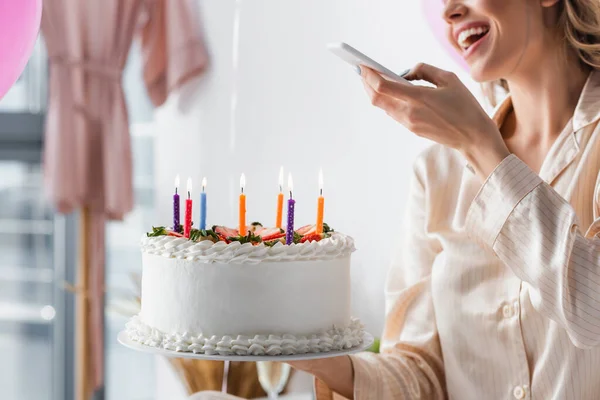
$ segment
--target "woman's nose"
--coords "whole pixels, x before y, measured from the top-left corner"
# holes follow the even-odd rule
[[[449,0],[444,3],[442,14],[442,16],[448,23],[455,22],[465,16],[467,12],[467,7],[463,4],[462,0]]]

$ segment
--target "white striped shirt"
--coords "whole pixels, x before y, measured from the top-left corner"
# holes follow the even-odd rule
[[[483,183],[465,167],[463,157],[456,151],[437,145],[428,149],[416,161],[406,217],[406,237],[401,246],[401,256],[388,275],[386,322],[382,340],[383,355],[364,353],[351,357],[355,373],[354,398],[415,399],[600,399],[600,234],[600,137],[600,72],[593,72],[588,79],[572,119],[553,145],[538,175],[514,155],[508,156]],[[494,115],[499,126],[512,104],[508,97]],[[326,386],[317,380],[317,398],[323,399],[333,396]]]

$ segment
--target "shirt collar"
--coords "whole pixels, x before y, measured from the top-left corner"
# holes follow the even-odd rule
[[[507,115],[512,109],[512,100],[510,94],[508,94],[495,108],[492,114],[492,119],[496,124],[498,128],[501,128]]]
[[[540,176],[550,185],[560,173],[569,165],[573,162],[579,152],[580,148],[577,135],[583,128],[599,120],[600,118],[600,71],[593,69],[587,79],[576,107],[573,117],[569,122],[550,150],[545,159],[540,172]],[[497,105],[492,114],[492,118],[496,125],[500,128],[504,122],[505,118],[512,109],[512,101],[509,94]],[[468,169],[474,173],[473,169],[467,164]]]
[[[577,105],[575,111],[573,118],[573,130],[578,131],[588,125],[592,124],[600,119],[600,71],[596,70],[593,70],[588,77]]]
[[[578,141],[578,133],[585,127],[599,120],[600,118],[600,71],[593,70],[588,77],[579,99],[573,116],[563,131],[556,140],[549,152],[546,156],[539,174],[547,183],[551,184],[574,160],[579,152],[580,148]],[[512,109],[512,103],[510,95],[507,95],[495,109],[493,115],[493,119],[497,126],[501,127],[507,115]]]

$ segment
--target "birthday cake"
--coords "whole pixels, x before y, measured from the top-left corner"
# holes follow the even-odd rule
[[[181,352],[190,352],[213,355],[287,355],[349,349],[362,343],[363,327],[359,320],[351,317],[350,274],[350,256],[355,249],[352,237],[332,231],[325,223],[320,234],[316,225],[306,226],[292,231],[293,235],[279,228],[265,228],[256,222],[247,228],[247,234],[242,236],[237,230],[216,226],[209,230],[190,229],[187,237],[170,229],[156,228],[142,238],[141,245],[143,262],[141,312],[126,325],[129,338],[145,345]]]

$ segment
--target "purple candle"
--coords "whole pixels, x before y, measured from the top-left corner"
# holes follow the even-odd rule
[[[286,244],[289,245],[294,243],[294,215],[295,201],[293,198],[293,185],[291,173],[288,176],[288,188],[290,195],[288,202],[288,206],[287,215],[288,215],[286,237]]]
[[[180,231],[180,197],[178,193],[178,187],[180,182],[180,178],[178,174],[175,179],[175,193],[173,197],[173,231],[178,232]]]

